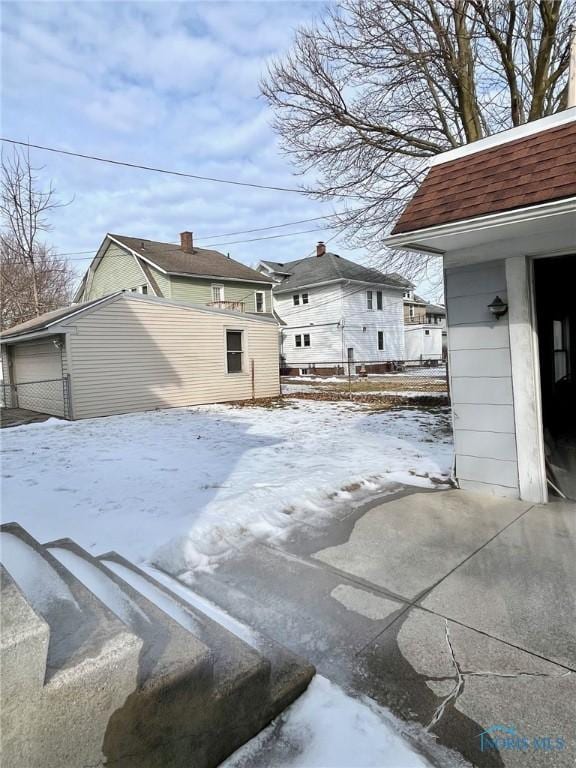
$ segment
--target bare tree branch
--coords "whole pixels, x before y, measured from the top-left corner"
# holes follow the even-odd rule
[[[339,193],[348,197],[338,224],[345,228],[350,245],[366,247],[381,258],[381,265],[414,278],[425,274],[428,264],[426,256],[384,253],[379,243],[420,182],[433,155],[565,108],[570,16],[576,15],[576,0],[413,0],[340,0],[319,22],[297,31],[290,53],[272,63],[260,89],[275,112],[274,126],[281,138],[283,148],[301,174],[315,171],[316,183],[309,187],[309,195],[322,199]]]

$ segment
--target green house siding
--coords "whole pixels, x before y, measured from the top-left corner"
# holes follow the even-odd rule
[[[148,283],[134,256],[112,243],[108,247],[88,284],[88,292],[85,291],[82,300],[90,300],[108,295],[123,289],[128,290]]]
[[[148,265],[151,272],[162,294],[162,297],[169,299],[173,298],[171,295],[171,282],[169,276],[161,272],[155,268],[150,265]]]
[[[224,301],[244,302],[245,312],[256,312],[255,291],[262,291],[265,295],[265,303],[264,312],[272,313],[272,304],[271,289],[269,285],[260,285],[253,283],[230,281],[223,279],[209,279],[180,277],[172,276],[171,281],[171,299],[179,300],[197,304],[207,304],[213,301],[212,286],[217,285],[223,286]]]

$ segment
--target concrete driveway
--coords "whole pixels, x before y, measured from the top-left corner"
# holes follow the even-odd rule
[[[326,528],[307,527],[279,547],[251,545],[210,575],[199,576],[195,588],[236,616],[311,660],[320,672],[351,691],[367,694],[407,722],[421,725],[406,731],[435,765],[454,764],[439,745],[455,749],[477,766],[575,766],[576,760],[576,504],[560,503],[538,506],[457,491],[414,491],[397,493],[380,502],[346,514]],[[263,758],[268,765],[276,762],[273,748]]]

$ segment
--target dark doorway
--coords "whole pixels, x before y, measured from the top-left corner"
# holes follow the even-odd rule
[[[576,499],[576,255],[539,259],[534,262],[536,308],[539,349],[544,436],[549,479],[567,498]]]

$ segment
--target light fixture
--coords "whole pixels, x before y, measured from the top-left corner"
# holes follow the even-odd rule
[[[502,300],[499,296],[496,296],[494,300],[488,305],[488,308],[495,318],[498,319],[507,313],[508,309],[508,304]]]

